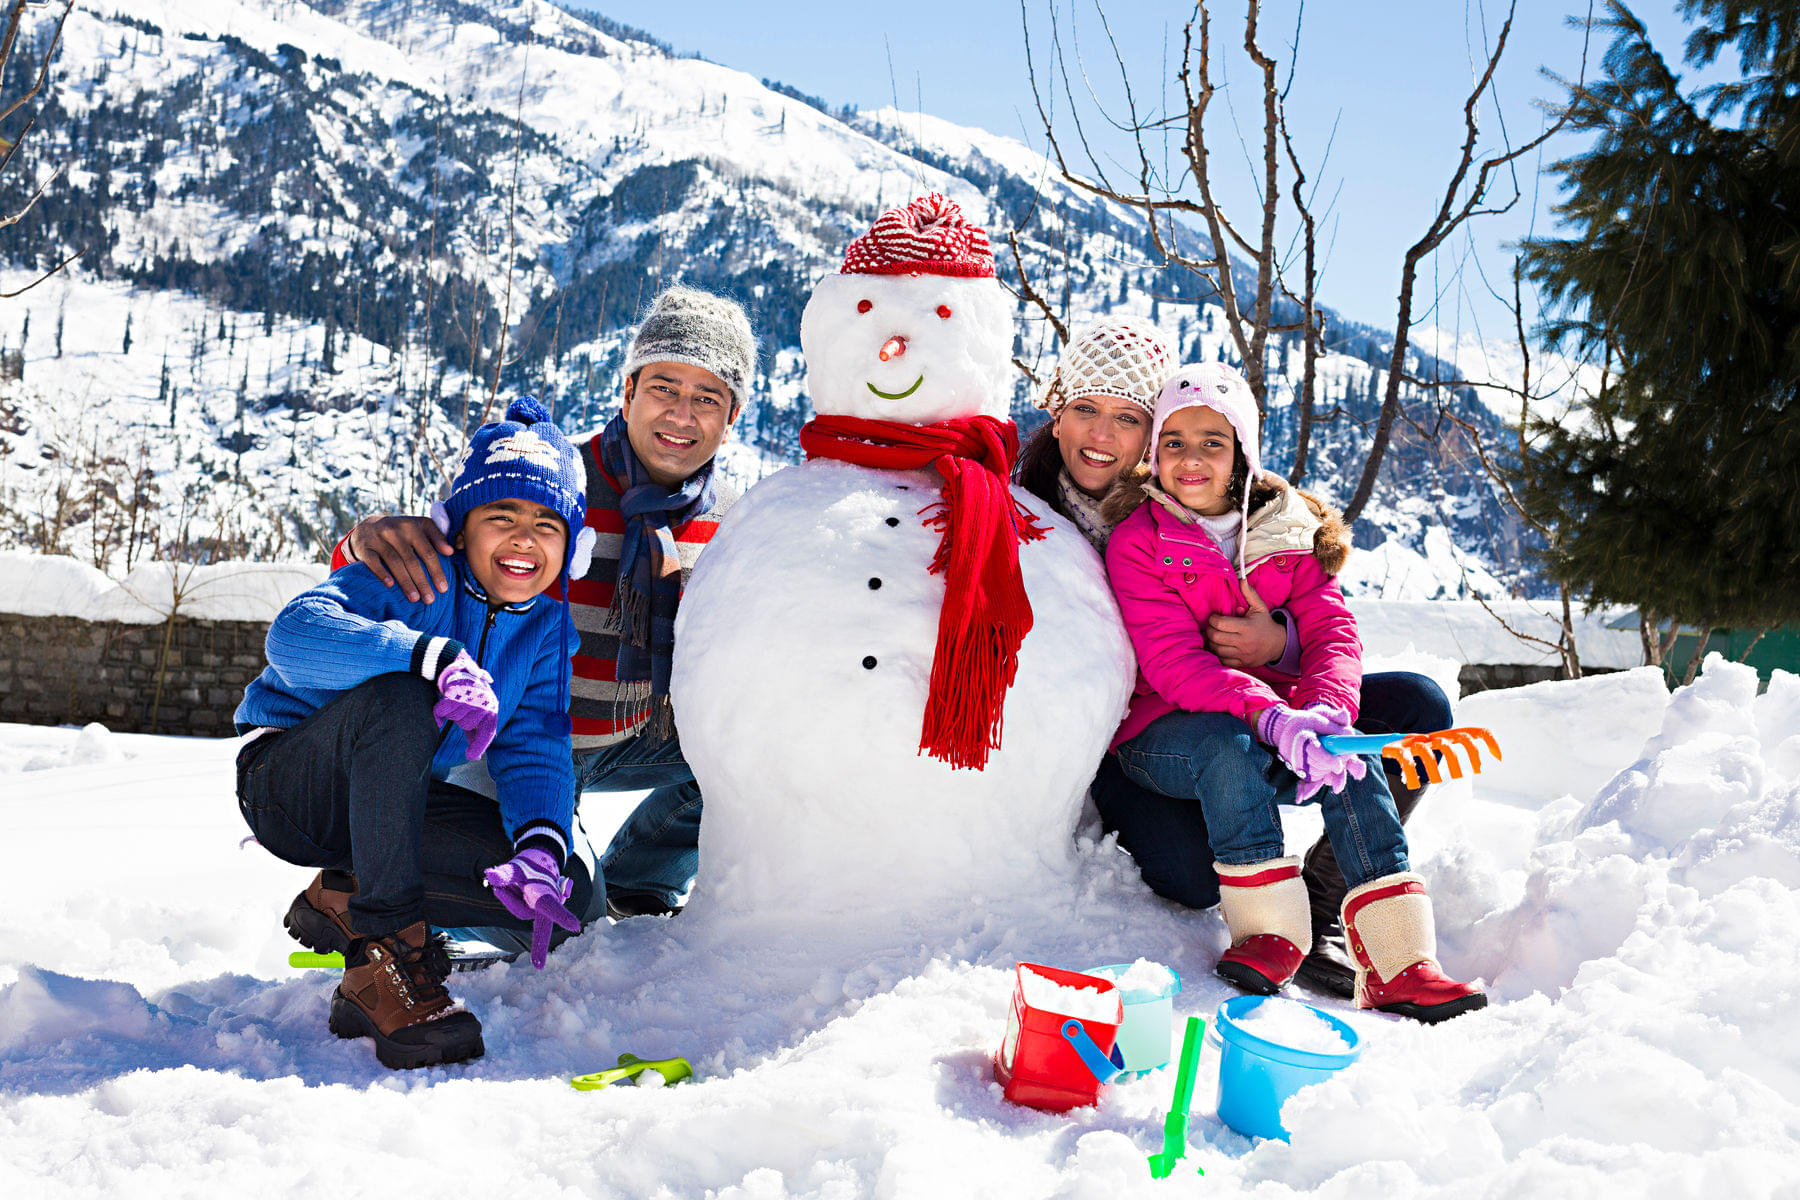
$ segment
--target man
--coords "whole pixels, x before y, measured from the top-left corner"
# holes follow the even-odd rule
[[[620,413],[599,432],[574,440],[586,470],[587,524],[598,535],[592,562],[570,589],[570,608],[582,644],[573,661],[570,713],[578,789],[618,791],[652,789],[599,858],[596,894],[615,918],[675,912],[697,869],[701,794],[679,745],[667,696],[675,614],[691,569],[735,496],[714,474],[714,457],[741,409],[755,361],[755,342],[744,310],[728,299],[678,285],[659,294],[631,342],[625,365]],[[367,565],[383,581],[427,602],[448,587],[438,558],[450,548],[429,519],[393,516],[366,519],[351,530],[338,553]]]

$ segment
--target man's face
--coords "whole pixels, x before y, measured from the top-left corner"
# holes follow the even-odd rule
[[[633,451],[652,479],[665,487],[677,486],[714,457],[739,409],[723,380],[703,368],[683,363],[655,362],[644,365],[633,378],[626,381],[622,410]]]

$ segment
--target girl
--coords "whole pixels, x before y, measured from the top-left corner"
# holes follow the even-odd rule
[[[1285,857],[1277,804],[1321,798],[1328,838],[1349,889],[1340,912],[1355,963],[1356,1004],[1434,1022],[1486,1005],[1481,991],[1446,977],[1436,961],[1433,922],[1422,879],[1408,870],[1406,839],[1383,773],[1355,757],[1327,753],[1319,738],[1354,731],[1363,677],[1355,623],[1333,579],[1348,541],[1336,516],[1259,469],[1256,403],[1241,375],[1222,362],[1184,366],[1161,388],[1153,419],[1150,483],[1116,485],[1106,507],[1114,514],[1131,507],[1108,542],[1106,565],[1140,664],[1138,688],[1113,744],[1125,776],[1164,795],[1200,801],[1232,943],[1215,970],[1245,992],[1271,994],[1291,981],[1313,940],[1307,892],[1298,857]],[[1205,649],[1203,634],[1210,617],[1281,605],[1293,615],[1300,641],[1298,671],[1229,668]]]

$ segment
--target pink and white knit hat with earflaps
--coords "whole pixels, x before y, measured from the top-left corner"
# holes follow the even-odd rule
[[[1089,395],[1117,397],[1135,403],[1149,413],[1155,409],[1159,390],[1174,369],[1174,358],[1159,329],[1145,320],[1130,317],[1102,319],[1086,326],[1068,343],[1045,391],[1035,400],[1035,406],[1055,415],[1074,398]]]
[[[1153,480],[1157,478],[1161,431],[1171,415],[1185,408],[1204,406],[1219,412],[1232,426],[1248,465],[1240,516],[1237,571],[1243,576],[1244,526],[1246,522],[1252,485],[1260,472],[1259,414],[1254,395],[1240,372],[1224,362],[1205,362],[1180,366],[1163,386],[1157,396],[1154,410],[1150,465]]]

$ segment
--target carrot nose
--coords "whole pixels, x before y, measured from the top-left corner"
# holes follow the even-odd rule
[[[898,334],[887,339],[882,345],[878,354],[880,361],[886,362],[903,356],[906,351],[906,339]]]

